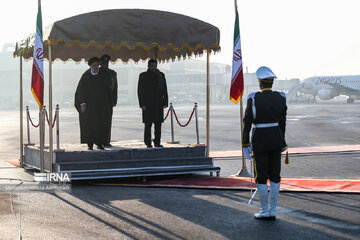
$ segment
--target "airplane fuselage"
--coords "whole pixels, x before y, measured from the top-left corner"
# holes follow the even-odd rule
[[[353,99],[360,99],[360,75],[353,75],[349,76],[321,76],[311,77],[303,80],[301,90],[301,92],[307,94],[312,94],[314,97],[318,95],[320,99],[324,100],[328,100],[340,95],[345,95],[349,96],[350,101],[347,102],[353,102]]]

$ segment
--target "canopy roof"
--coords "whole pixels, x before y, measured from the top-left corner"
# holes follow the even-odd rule
[[[87,13],[60,20],[45,28],[43,32],[44,46],[44,58],[48,60],[48,44],[51,44],[51,55],[52,60],[59,59],[63,61],[72,60],[78,62],[82,60],[86,61],[93,56],[100,56],[104,54],[110,55],[113,62],[119,59],[125,62],[131,59],[136,62],[140,60],[145,60],[149,58],[155,58],[161,61],[202,54],[204,50],[216,52],[220,50],[219,42],[220,40],[220,32],[218,28],[210,24],[194,18],[179,14],[168,12],[154,10],[134,9],[115,9]],[[23,56],[26,61],[32,58],[35,39],[35,34],[32,34],[16,44],[14,56]]]

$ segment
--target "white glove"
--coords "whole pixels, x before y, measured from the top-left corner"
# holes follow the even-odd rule
[[[247,147],[243,147],[243,151],[245,155],[245,156],[247,159],[251,159],[252,151],[252,146],[251,145]]]

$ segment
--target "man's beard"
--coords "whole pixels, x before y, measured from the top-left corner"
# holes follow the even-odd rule
[[[94,75],[97,75],[99,71],[100,70],[95,69],[91,69],[91,73]]]

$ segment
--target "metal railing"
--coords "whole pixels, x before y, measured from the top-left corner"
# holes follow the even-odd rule
[[[198,110],[197,112],[198,104],[194,102],[194,106],[189,118],[189,120],[184,124],[180,123],[180,122],[177,115],[172,103],[170,103],[170,106],[164,120],[165,121],[169,115],[170,113],[171,129],[171,142],[167,142],[171,144],[175,144],[179,143],[179,141],[175,141],[174,132],[174,116],[177,122],[180,127],[184,127],[188,126],[191,121],[194,114],[195,114],[196,128],[196,139],[197,144],[200,144],[199,135],[198,116]]]
[[[60,148],[60,132],[59,127],[60,129],[59,120],[59,106],[57,103],[56,107],[54,119],[52,124],[50,126],[50,124],[46,108],[46,106],[44,106],[43,110],[39,112],[39,122],[38,124],[34,124],[33,120],[31,118],[29,108],[30,107],[26,106],[27,124],[27,144],[25,145],[33,145],[35,144],[31,143],[30,128],[30,122],[33,127],[38,128],[39,126],[42,127],[41,123],[42,125],[43,123],[43,129],[45,129],[45,116],[49,127],[55,128],[54,127],[56,122],[56,143],[57,147],[56,150],[58,151],[62,150]],[[44,133],[45,135],[45,131],[41,131]],[[44,139],[44,135],[43,138],[41,139]]]

